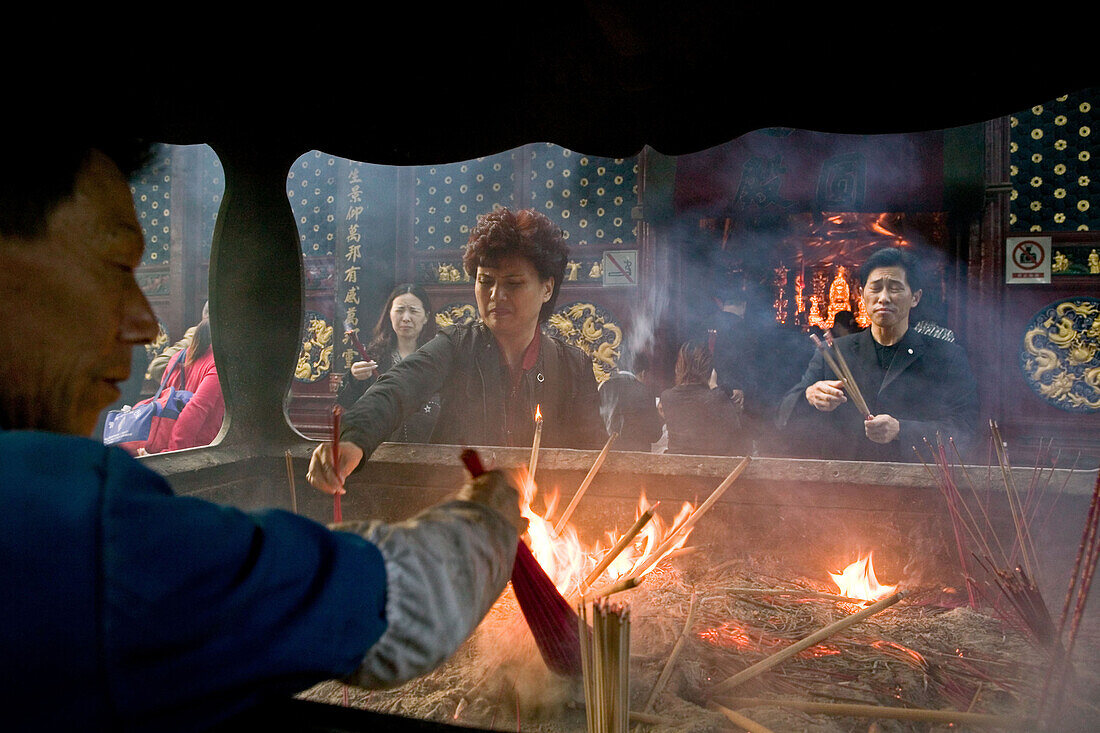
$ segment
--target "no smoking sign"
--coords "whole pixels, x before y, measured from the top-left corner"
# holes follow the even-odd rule
[[[1006,239],[1006,284],[1049,284],[1051,280],[1050,254],[1051,250],[1051,237],[1015,237]]]

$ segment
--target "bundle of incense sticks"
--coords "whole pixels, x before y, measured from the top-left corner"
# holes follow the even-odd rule
[[[589,733],[627,733],[630,714],[629,707],[630,617],[629,606],[606,599],[597,599],[592,605],[591,626],[588,622],[586,605],[582,604],[578,607],[578,619],[585,698],[587,729]]]
[[[1100,475],[1098,473],[1069,584],[1057,626],[1057,638],[1061,643],[1060,647],[1056,647],[1040,699],[1040,721],[1050,717],[1056,719],[1065,704],[1066,689],[1074,676],[1072,657],[1081,621],[1083,617],[1091,586],[1100,558]]]
[[[543,659],[551,670],[564,676],[576,676],[581,674],[581,654],[576,614],[533,555],[529,547],[519,539],[511,580],[517,601]],[[465,449],[461,456],[468,471],[475,477],[484,473],[484,466],[475,450]]]
[[[817,349],[821,352],[824,359],[837,378],[843,382],[847,392],[851,397],[854,404],[865,418],[871,417],[871,413],[840,350],[836,348],[831,333],[826,331],[824,342],[814,334],[811,334],[811,338]]]

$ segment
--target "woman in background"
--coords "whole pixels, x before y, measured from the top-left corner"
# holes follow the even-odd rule
[[[741,405],[720,388],[712,387],[713,359],[707,344],[701,341],[688,341],[680,347],[675,370],[675,386],[664,391],[660,396],[659,409],[665,421],[668,435],[668,453],[703,455],[742,455],[746,441],[741,428]]]
[[[156,423],[151,431],[143,452],[149,454],[208,445],[217,437],[223,421],[225,406],[212,350],[209,318],[203,318],[195,328],[190,344],[186,349],[175,354],[166,368],[167,384],[179,384],[178,370],[183,370],[183,389],[193,394],[175,421]]]
[[[437,330],[427,293],[419,285],[404,283],[396,286],[391,292],[372,333],[372,340],[365,348],[370,359],[354,362],[343,378],[337,392],[337,403],[345,409],[350,408],[382,374],[386,373],[393,365],[402,361],[434,336]],[[390,441],[427,443],[439,412],[439,398],[433,397],[418,411],[412,414],[391,437]]]

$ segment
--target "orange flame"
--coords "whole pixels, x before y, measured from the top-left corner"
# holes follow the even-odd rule
[[[647,574],[666,556],[683,547],[691,533],[687,532],[663,552],[660,559],[653,561],[654,553],[669,534],[691,514],[695,507],[686,501],[671,524],[666,524],[657,513],[612,563],[588,587],[583,583],[611,548],[625,535],[629,527],[607,533],[607,544],[599,542],[592,546],[585,546],[572,522],[566,524],[559,535],[554,532],[555,523],[551,520],[560,501],[557,490],[544,492],[542,514],[533,507],[538,487],[524,467],[519,467],[516,483],[522,489],[521,512],[528,521],[527,541],[533,554],[564,598],[578,597],[593,588],[602,588],[652,562],[642,575]],[[651,507],[643,491],[639,500],[635,520]]]
[[[880,585],[874,572],[872,560],[872,552],[847,566],[840,574],[830,573],[830,575],[839,588],[842,595],[852,598],[868,601],[876,601],[892,594],[898,586],[894,585]]]
[[[541,405],[539,403],[536,407],[535,420],[538,421],[542,421],[541,409]]]

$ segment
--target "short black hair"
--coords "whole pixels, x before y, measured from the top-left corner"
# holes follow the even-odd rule
[[[0,236],[32,239],[44,234],[48,215],[56,205],[73,193],[77,176],[94,151],[99,151],[114,161],[128,180],[149,164],[153,149],[150,143],[139,138],[113,134],[75,133],[69,137],[60,132],[48,140],[44,135],[31,132],[15,139],[9,149],[0,156]]]
[[[860,280],[861,286],[866,286],[870,274],[876,269],[884,267],[899,267],[903,269],[906,275],[906,281],[911,291],[915,292],[922,289],[921,285],[923,281],[919,260],[911,250],[897,247],[889,247],[875,250],[860,267]]]

